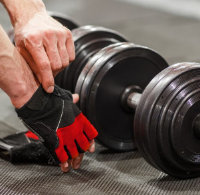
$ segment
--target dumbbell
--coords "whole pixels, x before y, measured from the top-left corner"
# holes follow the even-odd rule
[[[99,131],[99,139],[102,143],[110,148],[123,151],[133,149],[137,147],[147,161],[156,168],[161,170],[170,175],[181,178],[187,178],[199,176],[199,164],[200,160],[199,155],[200,151],[198,150],[200,133],[199,129],[200,123],[200,117],[199,112],[200,100],[198,80],[200,65],[191,63],[180,63],[169,67],[166,61],[156,52],[146,47],[123,42],[110,45],[102,49],[90,58],[81,71],[76,82],[74,91],[80,95],[79,105],[82,110]]]
[[[65,15],[61,13],[56,12],[48,11],[48,14],[56,20],[66,27],[71,30],[77,28],[79,26],[73,19],[68,16]],[[11,29],[7,32],[7,33],[11,41],[14,43],[14,32],[13,28]]]
[[[80,100],[78,104],[83,113],[86,114],[93,123],[99,132],[99,141],[110,148],[120,151],[125,151],[132,150],[136,148],[132,138],[133,136],[132,123],[133,111],[117,103],[106,106],[106,102],[102,103],[101,101],[94,103],[104,107],[101,112],[100,109],[93,111],[89,103],[84,103],[89,99],[88,94],[90,94],[90,89],[82,89],[82,85],[89,87],[87,74],[90,76],[95,75],[88,72],[92,68],[96,71],[104,65],[96,65],[94,69],[93,64],[98,60],[99,64],[103,60],[109,60],[105,63],[108,63],[115,55],[120,58],[115,60],[116,63],[124,58],[124,59],[129,65],[131,69],[127,68],[126,71],[134,77],[127,76],[122,78],[125,86],[129,83],[133,83],[136,78],[143,83],[139,85],[144,89],[145,87],[155,75],[168,66],[167,62],[158,54],[152,50],[148,48],[131,44],[132,43],[126,43],[127,40],[121,35],[119,33],[107,28],[95,26],[83,26],[72,30],[72,34],[74,39],[76,54],[76,59],[63,71],[57,76],[56,83],[63,88],[79,94],[80,96]],[[105,109],[111,111],[114,107],[113,116],[116,117],[121,116],[120,124],[108,122],[105,114],[103,113]],[[140,69],[131,64],[131,59],[135,60],[132,54],[135,55],[135,58],[140,58],[139,63],[146,61],[151,60],[151,66],[147,67],[144,65]],[[150,68],[153,67],[149,74],[144,80],[144,70]],[[133,70],[137,76],[132,75]],[[116,49],[116,54],[112,54]],[[94,120],[91,115],[92,115],[96,118]],[[110,80],[114,80],[111,76]],[[133,52],[130,55],[129,52]],[[119,79],[115,75],[116,79]],[[91,112],[95,114],[89,114]],[[141,56],[136,56],[141,54]],[[120,96],[118,95],[114,97]]]
[[[133,141],[133,130],[132,119],[134,114],[133,110],[122,104],[121,96],[124,89],[132,83],[142,87],[138,90],[142,91],[155,75],[168,66],[167,62],[158,54],[151,49],[125,42],[119,42],[124,40],[120,35],[113,31],[101,27],[87,26],[83,26],[71,31],[75,41],[76,53],[76,57],[75,61],[71,63],[67,69],[63,71],[60,81],[58,85],[73,92],[78,93],[80,97],[78,104],[80,108],[99,131],[98,139],[105,145],[110,148],[120,151],[126,151],[135,149],[136,147]],[[98,88],[93,90],[91,86],[93,82],[98,76],[98,71],[107,66],[112,70],[109,66],[112,64],[116,66],[119,62],[119,66],[125,66],[118,69],[118,72],[108,77],[108,81],[103,82],[102,87],[98,84]],[[112,83],[121,83],[120,89],[116,91],[115,84]],[[108,97],[103,96],[104,92],[99,89],[105,90]],[[140,65],[139,67],[135,66],[137,61]],[[126,64],[120,65],[121,61]],[[111,92],[115,93],[114,98]],[[96,44],[99,42],[105,44]],[[112,39],[114,35],[116,39]],[[145,70],[148,74],[144,74]],[[94,98],[90,96],[94,94]],[[97,105],[101,108],[96,108]],[[109,117],[106,115],[112,115]]]

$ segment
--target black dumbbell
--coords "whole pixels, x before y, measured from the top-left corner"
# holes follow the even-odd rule
[[[126,61],[125,65],[129,65],[131,67],[126,68],[127,72],[124,77],[120,78],[124,86],[120,89],[123,89],[129,83],[133,83],[134,79],[140,81],[142,88],[139,90],[142,91],[152,78],[162,70],[169,66],[160,55],[148,48],[134,45],[130,43],[125,43],[126,39],[118,33],[112,30],[106,28],[93,26],[83,26],[72,30],[72,32],[75,44],[76,54],[76,59],[63,71],[56,77],[56,84],[66,89],[79,94],[80,96],[80,100],[78,104],[81,109],[90,119],[99,131],[99,140],[105,145],[110,148],[121,151],[126,151],[135,149],[135,144],[133,141],[132,119],[133,115],[133,111],[113,101],[107,107],[105,102],[100,101],[95,103],[105,108],[96,110],[95,105],[93,107],[89,98],[91,93],[90,88],[90,84],[91,80],[88,76],[96,77],[96,72],[102,67],[110,64],[110,59],[112,63],[121,63],[121,60]],[[120,125],[113,120],[109,123],[103,110],[107,110],[113,112],[113,117],[115,118],[121,116]],[[135,60],[144,65],[137,68],[135,65]],[[144,73],[145,69],[152,69],[146,76]],[[115,75],[116,78],[110,77],[110,80],[119,79],[119,75]],[[120,90],[117,96],[122,93]],[[135,76],[132,74],[134,69]],[[93,72],[89,73],[91,68]],[[112,98],[110,95],[107,99]],[[93,66],[96,62],[97,66]],[[116,61],[112,62],[113,58]],[[132,65],[132,59],[134,63]],[[116,55],[117,59],[114,58]],[[104,101],[103,97],[101,100]]]
[[[48,11],[48,14],[54,18],[56,20],[69,29],[72,30],[78,27],[79,25],[71,18],[70,17],[60,13],[56,12]],[[14,43],[14,32],[13,28],[11,29],[7,32],[7,33],[11,41]]]
[[[80,108],[94,125],[97,129],[99,133],[98,139],[105,145],[110,148],[121,151],[126,151],[136,149],[135,143],[133,140],[133,117],[135,113],[135,109],[130,109],[126,103],[126,99],[132,91],[142,92],[150,81],[156,75],[162,70],[168,66],[167,62],[158,54],[149,48],[136,45],[126,42],[113,44],[104,48],[97,53],[86,63],[77,80],[75,88],[75,93],[78,93],[80,97],[79,104],[78,102]]]
[[[83,67],[76,82],[74,91],[80,95],[80,100],[79,105],[82,110],[99,131],[99,140],[105,145],[111,148],[123,151],[133,149],[137,147],[147,161],[156,168],[161,170],[170,175],[181,178],[187,178],[199,176],[199,157],[200,117],[199,113],[200,107],[200,81],[198,84],[200,64],[182,63],[168,67],[167,62],[158,54],[149,48],[128,43],[116,43],[102,49],[94,55]]]

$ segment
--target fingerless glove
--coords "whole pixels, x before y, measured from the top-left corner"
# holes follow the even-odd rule
[[[94,139],[98,134],[96,130],[92,125],[73,102],[72,95],[69,91],[62,89],[55,85],[54,92],[50,94],[45,92],[41,85],[29,101],[21,108],[16,110],[18,116],[24,123],[44,144],[48,149],[53,158],[57,161],[61,162],[65,162],[70,158],[74,158],[78,156],[80,152],[84,152],[87,151],[90,145],[90,140]]]

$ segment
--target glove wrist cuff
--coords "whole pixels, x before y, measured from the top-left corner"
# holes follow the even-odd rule
[[[51,94],[49,94],[46,92],[44,90],[41,85],[39,87],[30,99],[25,105],[18,109],[17,108],[15,109],[19,117],[24,118],[30,117],[30,110],[37,111],[42,110],[48,101],[49,98]]]

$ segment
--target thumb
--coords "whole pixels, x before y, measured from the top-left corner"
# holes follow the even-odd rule
[[[73,102],[75,105],[79,100],[79,95],[77,94],[72,94]]]

